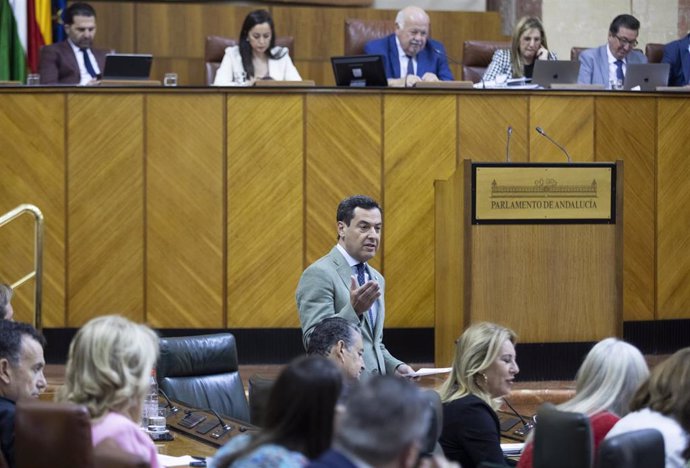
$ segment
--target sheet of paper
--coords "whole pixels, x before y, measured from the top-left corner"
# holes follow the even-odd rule
[[[182,456],[176,457],[163,454],[158,454],[157,456],[158,460],[161,465],[166,467],[189,466],[189,463],[197,460],[190,456]]]
[[[505,443],[500,445],[503,452],[505,456],[513,456],[521,454],[524,447],[524,443]]]
[[[446,368],[421,368],[411,375],[415,377],[420,377],[432,375],[448,373],[453,369],[450,367]]]

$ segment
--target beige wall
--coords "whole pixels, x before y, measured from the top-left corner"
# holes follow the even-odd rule
[[[397,10],[411,4],[416,5],[427,10],[460,11],[486,11],[486,0],[417,0],[413,2],[397,0],[374,0],[373,8],[380,9],[392,9]]]
[[[624,13],[632,14],[641,21],[640,48],[644,50],[644,45],[649,42],[665,43],[677,38],[678,0],[610,0],[606,2],[595,0],[583,0],[576,2],[569,0],[544,0],[542,6],[543,18],[549,41],[550,48],[556,52],[561,59],[569,59],[571,46],[597,46],[606,43],[608,28],[612,19],[619,14]]]

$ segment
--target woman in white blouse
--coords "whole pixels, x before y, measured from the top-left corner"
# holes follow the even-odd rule
[[[224,57],[216,74],[213,86],[250,86],[260,79],[266,79],[296,81],[301,79],[291,59],[287,48],[275,46],[275,32],[273,20],[269,12],[265,10],[257,10],[248,14],[243,23],[239,39],[239,45],[226,48]]]

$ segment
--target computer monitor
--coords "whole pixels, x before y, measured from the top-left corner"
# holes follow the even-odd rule
[[[361,55],[357,56],[349,56],[331,57],[335,80],[337,86],[361,87],[380,86],[387,86],[387,80],[383,64],[383,57],[380,55]]]

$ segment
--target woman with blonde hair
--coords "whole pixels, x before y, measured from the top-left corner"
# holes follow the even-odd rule
[[[573,398],[557,407],[559,410],[586,414],[590,418],[595,454],[601,441],[622,416],[627,415],[630,401],[636,390],[649,375],[649,371],[643,356],[637,348],[630,344],[615,338],[607,338],[596,344],[587,355],[577,373],[576,380],[576,394]],[[518,468],[531,468],[533,461],[533,444],[529,440],[518,462]]]
[[[500,429],[499,420],[495,411],[500,405],[497,399],[509,393],[519,368],[516,361],[515,345],[517,337],[514,331],[496,324],[483,322],[470,326],[457,341],[455,355],[450,375],[438,390],[443,404],[443,427],[439,442],[448,460],[459,461],[463,468],[474,468],[485,462],[508,467],[500,446]]]
[[[664,361],[653,368],[649,377],[638,389],[632,398],[630,405],[630,413],[625,416],[609,431],[606,438],[640,429],[652,428],[660,431],[664,440],[666,461],[665,468],[682,468],[686,466],[686,457],[689,453],[684,453],[687,447],[689,434],[683,429],[682,424],[687,421],[689,408],[686,400],[690,394],[690,346],[676,352]]]
[[[522,17],[514,28],[511,45],[511,49],[500,49],[495,52],[489,65],[483,77],[483,81],[494,81],[498,75],[505,75],[507,79],[524,77],[531,78],[536,60],[557,60],[556,54],[548,50],[547,40],[543,25],[537,17]]]
[[[121,316],[109,315],[92,319],[78,331],[70,346],[67,364],[65,385],[58,391],[58,400],[86,406],[92,419],[92,441],[94,446],[107,438],[112,438],[123,451],[139,456],[150,464],[151,468],[159,468],[155,446],[149,436],[139,428],[144,398],[149,389],[150,377],[159,353],[158,337],[148,326],[135,323]]]

